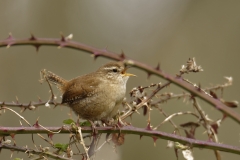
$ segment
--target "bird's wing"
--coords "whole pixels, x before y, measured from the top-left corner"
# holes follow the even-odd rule
[[[62,103],[73,103],[82,99],[87,98],[85,97],[90,97],[94,94],[97,89],[99,85],[99,81],[97,81],[93,78],[92,77],[90,78],[86,77],[89,75],[84,75],[86,76],[79,77],[68,82],[67,86],[65,89],[65,91],[62,97]]]

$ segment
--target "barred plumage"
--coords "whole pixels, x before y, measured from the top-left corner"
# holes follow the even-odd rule
[[[65,90],[65,85],[67,82],[68,81],[59,76],[51,72],[44,69],[44,70],[41,71],[42,76],[48,80],[56,85],[57,85],[57,86],[63,93]]]

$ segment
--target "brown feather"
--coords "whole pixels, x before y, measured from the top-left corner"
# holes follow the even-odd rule
[[[58,88],[63,92],[65,92],[65,87],[68,81],[57,75],[49,71],[43,70],[41,72],[45,78],[49,79],[48,80],[56,85],[57,85]]]
[[[96,91],[100,82],[101,81],[96,81],[96,80],[91,78],[87,78],[87,77],[91,77],[96,74],[91,73],[90,74],[78,77],[69,81],[64,88],[65,88],[65,91],[62,97],[62,103],[73,103],[77,102],[82,99],[89,97],[91,97]]]

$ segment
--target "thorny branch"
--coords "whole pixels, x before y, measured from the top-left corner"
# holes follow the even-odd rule
[[[95,128],[97,129],[99,133],[119,133],[120,130],[122,132],[120,133],[139,135],[151,137],[156,137],[160,139],[164,139],[173,141],[178,142],[184,144],[191,144],[192,147],[203,148],[213,149],[222,151],[227,152],[235,153],[236,154],[240,154],[240,148],[238,147],[222,144],[206,141],[199,140],[188,138],[187,138],[173,134],[154,130],[150,130],[139,128],[138,128],[131,126],[124,126],[121,128],[117,128],[113,129],[112,127],[99,127]],[[28,127],[0,127],[0,134],[3,135],[8,135],[12,133],[28,134],[41,133],[45,133],[45,134],[49,133],[49,132],[42,128]],[[73,129],[68,126],[63,126],[60,133],[68,133]],[[92,128],[90,127],[82,127],[81,129],[82,133],[90,133],[92,132]],[[57,131],[61,128],[57,127],[45,127],[49,130],[53,131]]]
[[[60,103],[61,102],[56,102],[52,100],[45,101],[39,100],[39,102],[22,103],[8,102],[1,102],[0,100],[0,106],[5,106],[18,107],[22,108],[22,111],[21,112],[25,111],[26,109],[33,110],[37,108],[35,107],[44,106],[47,104],[56,106],[54,107],[61,105],[65,105]]]
[[[6,144],[4,144],[0,143],[0,149],[8,149],[12,151],[16,151],[23,152],[28,154],[29,158],[33,158],[35,154],[36,155],[40,156],[38,157],[42,159],[45,157],[45,158],[47,157],[55,159],[64,160],[75,160],[73,159],[57,155],[48,151],[46,151],[30,149],[26,147],[20,147],[12,145]]]

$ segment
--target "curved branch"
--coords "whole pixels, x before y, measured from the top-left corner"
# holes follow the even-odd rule
[[[233,146],[206,141],[198,140],[187,138],[173,134],[163,132],[159,131],[146,129],[138,128],[130,126],[125,126],[121,128],[103,127],[96,127],[99,133],[119,133],[121,129],[121,133],[126,134],[132,134],[136,135],[145,136],[163,139],[178,142],[184,144],[190,144],[191,147],[204,148],[216,150],[238,154],[240,155],[240,147]],[[50,133],[46,130],[42,128],[38,127],[0,127],[0,135],[4,135],[6,136],[12,134],[24,134],[43,133],[47,134]],[[67,126],[62,126],[64,127],[44,127],[48,129],[55,132],[60,130],[61,129],[60,133],[70,133],[71,128]],[[92,128],[90,127],[82,127],[82,133],[92,133]],[[1,146],[0,144],[0,148],[1,150]]]

